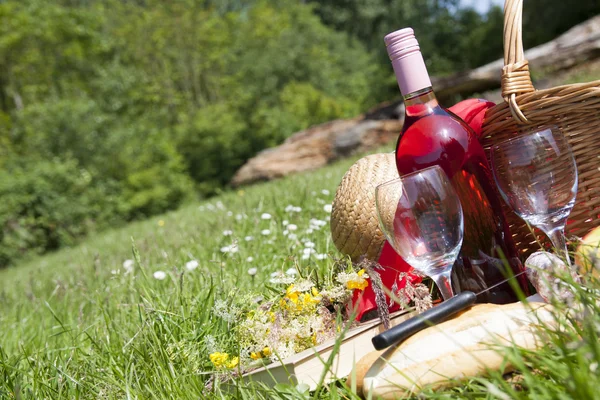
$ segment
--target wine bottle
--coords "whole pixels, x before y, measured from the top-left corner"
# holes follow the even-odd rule
[[[503,280],[510,272],[505,269],[505,259],[514,274],[522,271],[523,267],[520,261],[502,209],[498,193],[493,181],[485,153],[473,130],[456,115],[440,106],[436,98],[419,45],[411,27],[387,34],[384,40],[405,103],[405,116],[403,128],[398,141],[395,154],[397,168],[400,175],[412,172],[438,164],[450,179],[461,201],[464,217],[464,239],[460,254],[453,268],[452,285],[455,293],[467,290],[477,293]],[[502,304],[517,301],[517,297],[509,283],[498,286],[478,297],[478,301]],[[523,293],[528,294],[527,281],[522,275],[519,284]]]

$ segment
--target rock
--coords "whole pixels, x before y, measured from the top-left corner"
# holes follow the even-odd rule
[[[402,120],[394,119],[372,120],[362,116],[354,119],[342,120],[336,120],[309,128],[292,136],[279,146],[262,151],[238,170],[231,181],[232,186],[236,186],[283,177],[291,173],[301,172],[320,168],[338,159],[359,152],[363,152],[374,149],[397,139],[402,126]]]

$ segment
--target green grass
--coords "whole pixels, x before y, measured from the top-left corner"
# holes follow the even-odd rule
[[[341,178],[354,160],[349,159],[317,171],[226,193],[208,202],[190,205],[178,211],[89,238],[79,246],[42,257],[0,272],[0,398],[63,399],[94,399],[303,398],[309,396],[332,399],[358,398],[340,381],[326,386],[318,393],[302,393],[290,386],[261,390],[239,386],[238,392],[230,394],[204,387],[214,372],[207,351],[207,336],[213,336],[223,347],[234,340],[229,326],[211,313],[213,300],[263,290],[272,272],[296,267],[301,270],[330,268],[338,254],[332,243],[328,226],[306,233],[311,218],[323,220],[329,216],[323,207],[331,202]],[[527,353],[512,349],[505,350],[506,356],[523,367],[519,385],[507,383],[499,374],[469,380],[453,389],[438,392],[428,391],[427,396],[441,398],[598,398],[600,350],[598,336],[600,313],[590,294],[581,291],[580,298],[589,303],[587,319],[576,328],[567,328],[557,333],[549,332],[548,345],[538,353]],[[325,260],[302,260],[302,239],[311,239],[318,253],[329,254]],[[291,240],[282,234],[284,219],[297,226],[298,240]],[[136,259],[133,273],[124,274],[123,261]],[[231,244],[237,240],[239,253],[223,253],[220,249]],[[198,269],[187,271],[184,264],[191,260],[199,261]],[[166,279],[158,280],[152,276],[157,271],[166,272]],[[288,205],[302,207],[301,212],[285,212]],[[255,266],[259,271],[253,279],[246,271]],[[261,219],[263,213],[271,213],[272,219]],[[226,230],[232,230],[232,236],[223,235]]]

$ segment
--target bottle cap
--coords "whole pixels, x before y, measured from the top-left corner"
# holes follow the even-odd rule
[[[415,37],[414,32],[412,28],[405,28],[400,30],[390,33],[384,37],[387,51],[393,66],[398,83],[403,96],[432,86],[420,49],[418,42]]]

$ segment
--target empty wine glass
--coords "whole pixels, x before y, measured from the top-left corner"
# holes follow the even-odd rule
[[[414,268],[432,278],[440,290],[445,301],[453,296],[451,285],[451,270],[460,250],[463,239],[463,216],[460,201],[443,170],[437,165],[401,177],[377,186],[375,196],[380,226],[388,241],[400,256]]]
[[[494,177],[503,198],[518,215],[527,222],[543,231],[549,238],[557,251],[570,265],[564,233],[565,224],[575,202],[578,178],[576,163],[567,140],[558,127],[552,126],[494,145],[491,149],[491,164]]]

